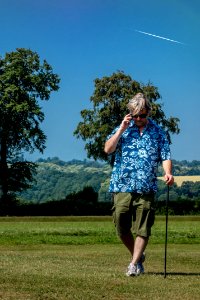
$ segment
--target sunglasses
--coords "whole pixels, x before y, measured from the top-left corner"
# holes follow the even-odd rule
[[[136,118],[135,119],[139,117],[142,119],[147,117],[147,114],[139,114],[137,115],[132,115],[132,118]]]

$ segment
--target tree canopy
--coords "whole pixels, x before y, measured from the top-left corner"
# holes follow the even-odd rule
[[[3,194],[6,198],[8,192],[19,190],[28,187],[28,181],[32,179],[32,171],[34,171],[34,164],[26,161],[21,161],[20,157],[23,151],[32,153],[36,149],[43,153],[45,146],[46,136],[39,126],[44,119],[44,114],[39,104],[39,100],[49,100],[51,92],[59,89],[59,79],[58,75],[53,73],[52,68],[45,59],[42,63],[38,54],[28,49],[19,48],[14,52],[6,53],[4,58],[0,58],[0,147],[0,178]]]
[[[85,147],[87,152],[88,158],[92,158],[107,161],[108,157],[104,152],[104,146],[107,135],[111,133],[114,128],[119,125],[124,117],[128,113],[127,104],[128,102],[136,93],[141,92],[147,96],[152,106],[152,111],[151,118],[161,125],[166,132],[170,141],[170,133],[179,133],[179,126],[178,128],[179,119],[175,117],[171,117],[167,118],[163,110],[162,103],[157,101],[162,98],[158,91],[158,88],[154,86],[150,83],[146,84],[140,83],[132,79],[131,76],[125,74],[121,70],[109,76],[106,76],[100,79],[98,78],[94,80],[95,87],[94,92],[90,99],[93,105],[93,109],[85,109],[80,112],[83,120],[78,125],[73,134],[78,138],[82,138],[86,142]]]

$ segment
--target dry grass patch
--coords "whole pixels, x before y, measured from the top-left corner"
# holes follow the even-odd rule
[[[192,175],[190,176],[174,176],[174,180],[177,185],[178,186],[180,187],[181,186],[183,182],[189,181],[194,182],[198,182],[196,181],[200,182],[200,176],[195,176],[197,175],[192,176]],[[162,177],[158,177],[159,180],[164,180],[164,178]]]

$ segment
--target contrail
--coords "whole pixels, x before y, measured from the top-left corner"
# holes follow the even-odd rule
[[[172,42],[182,44],[184,45],[184,43],[174,40],[164,37],[149,33],[137,30],[134,30],[137,32],[151,36],[162,39]]]

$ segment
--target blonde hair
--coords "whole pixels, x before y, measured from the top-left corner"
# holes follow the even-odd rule
[[[142,93],[137,93],[133,98],[129,100],[129,103],[127,105],[128,109],[134,114],[138,114],[141,110],[146,109],[148,114],[151,112],[151,106],[149,101],[146,96]]]

